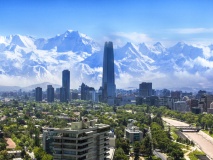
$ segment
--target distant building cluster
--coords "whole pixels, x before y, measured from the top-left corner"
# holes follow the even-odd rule
[[[111,42],[106,42],[104,47],[103,68],[103,72],[102,85],[97,93],[94,88],[90,87],[83,83],[80,87],[80,90],[74,91],[71,92],[70,87],[70,71],[65,69],[62,73],[62,87],[58,89],[57,87],[56,92],[54,92],[54,90],[53,86],[49,85],[47,86],[46,97],[46,101],[52,103],[50,102],[54,102],[54,99],[60,100],[60,102],[68,102],[72,99],[77,99],[86,100],[94,102],[103,102],[113,106],[114,104],[115,106],[116,98],[116,89],[114,71],[114,58],[113,43]],[[35,100],[39,102],[43,101],[44,99],[42,88],[38,87],[35,90]]]

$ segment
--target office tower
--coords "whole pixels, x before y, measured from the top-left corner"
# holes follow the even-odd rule
[[[68,102],[70,99],[70,71],[68,70],[63,70],[62,75],[62,87],[63,87],[65,91],[64,92],[64,96],[66,96],[62,99],[66,100],[63,102]]]
[[[38,87],[35,89],[36,94],[35,92],[36,98],[35,96],[36,100],[37,101],[39,102],[42,101],[42,88]]]
[[[143,83],[139,84],[139,96],[144,97],[148,97],[152,96],[152,83],[150,82],[141,82]]]
[[[114,69],[114,58],[113,43],[111,42],[105,42],[104,50],[103,63],[103,69],[102,86],[102,101],[109,104],[110,105],[114,105],[115,101],[115,92],[116,88],[115,84]]]
[[[83,121],[76,122],[72,122],[71,127],[69,128],[51,128],[43,130],[43,149],[48,153],[52,155],[54,160],[75,160],[102,160],[107,159],[109,148],[109,138],[108,133],[110,130],[110,126],[105,124],[95,124],[94,120],[90,121],[86,119],[81,120]]]
[[[62,87],[60,89],[60,102],[67,102],[65,94],[65,89],[66,88]]]
[[[54,102],[54,87],[53,89],[52,85],[47,85],[47,102]]]
[[[176,99],[180,99],[181,97],[181,91],[171,91],[171,98]]]
[[[88,86],[83,83],[82,82],[81,89],[81,100],[86,100],[86,97]]]
[[[95,100],[96,102],[96,93],[94,88],[92,87],[90,87],[86,85],[83,83],[82,82],[81,89],[81,100],[89,100],[94,102]]]

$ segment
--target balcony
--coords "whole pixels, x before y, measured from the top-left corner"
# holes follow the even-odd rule
[[[64,144],[68,143],[66,144],[76,144],[76,140],[73,140],[63,139],[62,143]]]
[[[106,141],[109,141],[109,137],[103,139]]]
[[[74,145],[63,145],[63,148],[66,149],[76,149],[76,146]]]
[[[79,140],[76,144],[77,146],[81,146],[91,143],[93,143],[93,139],[88,139],[84,140]]]
[[[105,143],[104,146],[109,146],[109,143]]]
[[[99,145],[105,143],[105,141],[103,140],[99,140],[98,143]]]
[[[61,139],[62,137],[62,135],[57,135],[53,136],[53,139]]]

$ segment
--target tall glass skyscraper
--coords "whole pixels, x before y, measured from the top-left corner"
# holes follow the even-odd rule
[[[64,92],[63,96],[65,97],[61,98],[66,102],[70,100],[70,71],[68,70],[63,70],[62,75],[62,88],[64,88]]]
[[[42,101],[42,88],[41,87],[37,87],[35,90],[35,95],[37,103],[38,102]]]
[[[103,63],[103,68],[102,91],[102,98],[103,102],[108,103],[110,105],[114,105],[115,101],[115,92],[116,88],[115,84],[114,69],[114,58],[113,43],[111,42],[105,42],[104,50]]]
[[[47,102],[54,102],[54,87],[53,89],[52,85],[47,85]]]

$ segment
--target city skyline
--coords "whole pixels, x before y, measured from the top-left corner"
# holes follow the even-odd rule
[[[196,0],[181,1],[171,1],[167,0],[157,1],[152,0],[150,1],[130,1],[101,1],[93,0],[88,2],[84,0],[78,1],[59,0],[51,1],[30,1],[22,0],[17,1],[9,0],[10,1],[2,0],[0,3],[0,12],[1,26],[0,35],[3,36],[19,34],[24,35],[29,35],[37,37],[44,37],[48,38],[67,29],[78,30],[97,40],[101,41],[100,44],[106,41],[111,40],[117,45],[130,41],[137,43],[142,42],[153,43],[159,41],[163,42],[166,45],[170,45],[180,41],[198,43],[212,43],[213,27],[212,29],[213,23],[211,15],[213,14],[211,7],[213,2],[209,0],[200,1]],[[84,27],[86,23],[88,27]]]

